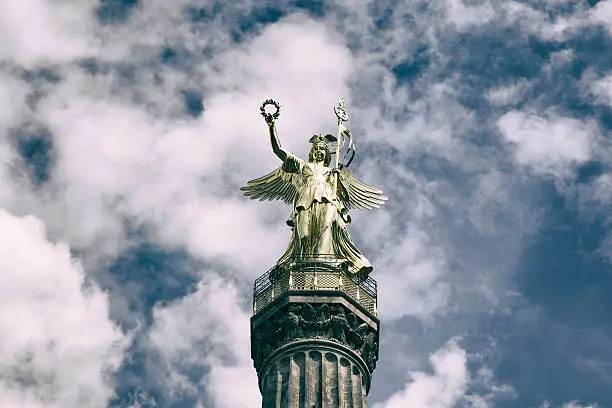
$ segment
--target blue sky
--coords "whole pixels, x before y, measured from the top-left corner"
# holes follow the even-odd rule
[[[255,203],[241,196],[239,186],[277,167],[258,108],[270,96],[283,105],[278,127],[282,145],[298,155],[306,155],[311,134],[336,130],[332,107],[345,97],[358,150],[353,169],[362,180],[381,187],[390,200],[383,210],[352,213],[351,235],[371,262],[379,285],[379,316],[382,323],[380,356],[369,398],[370,407],[601,408],[612,406],[612,210],[612,57],[612,1],[505,1],[500,0],[224,2],[191,0],[26,0],[3,5],[0,28],[0,225],[5,232],[0,251],[0,345],[0,407],[251,408],[261,404],[248,344],[252,282],[282,255],[290,238],[284,222],[290,209],[278,203]]]

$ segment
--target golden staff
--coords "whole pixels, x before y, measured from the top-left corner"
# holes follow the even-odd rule
[[[349,117],[345,107],[344,99],[341,97],[339,104],[334,107],[334,112],[337,118],[338,122],[338,126],[336,146],[335,159],[335,169],[339,171],[339,160],[340,148],[343,142],[342,137],[343,137],[342,124],[343,122],[348,121]],[[333,189],[336,202],[337,200],[337,181],[339,176],[337,171],[333,181]]]

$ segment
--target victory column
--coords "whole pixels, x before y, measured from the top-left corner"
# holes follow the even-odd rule
[[[282,148],[274,125],[280,114],[280,105],[272,100],[266,100],[260,109],[268,125],[272,150],[282,163],[275,171],[249,182],[242,190],[252,199],[284,201],[293,207],[287,223],[291,230],[290,244],[275,266],[255,281],[253,297],[253,315],[251,319],[251,353],[258,375],[263,408],[365,408],[373,371],[378,357],[379,325],[376,309],[377,296],[376,283],[369,275],[373,268],[353,242],[347,230],[352,218],[347,214],[352,208],[369,209],[377,208],[387,200],[381,190],[359,181],[348,169],[355,155],[355,145],[351,133],[344,125],[348,118],[343,99],[334,109],[338,122],[337,136],[320,134],[312,136],[308,162]],[[276,109],[271,113],[265,110],[270,105]],[[329,167],[334,153],[334,167]],[[335,153],[329,146],[335,142]]]

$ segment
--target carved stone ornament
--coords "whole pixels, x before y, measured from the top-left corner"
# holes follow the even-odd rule
[[[334,341],[347,346],[362,358],[371,372],[375,369],[378,353],[378,339],[377,332],[351,312],[337,304],[330,305],[325,303],[315,308],[310,303],[290,303],[272,318],[266,319],[252,329],[252,356],[258,373],[265,359],[271,355],[274,350],[286,344],[300,340],[311,340],[322,339]]]

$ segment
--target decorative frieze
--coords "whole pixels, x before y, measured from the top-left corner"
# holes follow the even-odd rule
[[[341,304],[331,304],[325,303],[318,305],[307,303],[289,303],[275,313],[259,322],[255,323],[252,329],[252,356],[254,360],[256,369],[259,371],[266,358],[270,356],[273,351],[286,344],[300,340],[311,340],[322,339],[336,342],[348,347],[361,357],[371,372],[375,369],[378,353],[378,333],[371,326]]]

